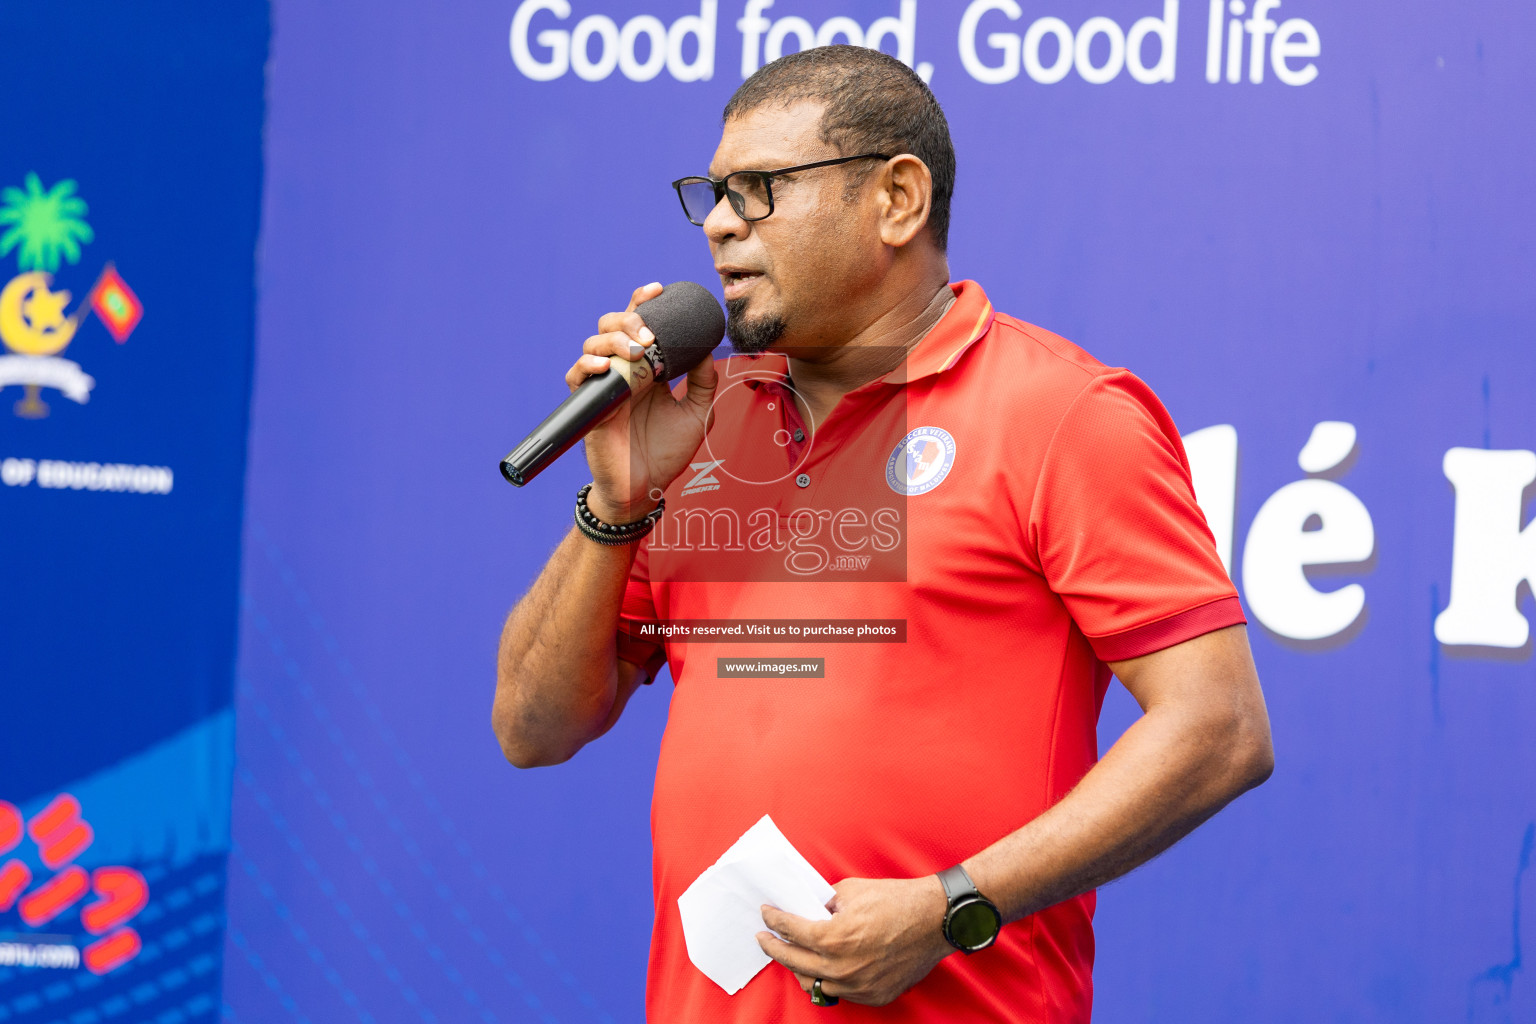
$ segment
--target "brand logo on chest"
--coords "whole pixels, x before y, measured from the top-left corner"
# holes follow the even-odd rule
[[[957,445],[951,434],[942,428],[924,425],[909,432],[897,445],[888,459],[886,470],[886,481],[894,492],[907,496],[917,496],[933,490],[947,477],[954,463]]]
[[[692,463],[689,468],[696,472],[679,493],[684,496],[706,491],[720,490],[720,480],[712,474],[714,470],[722,465],[724,460],[712,460],[707,462]]]

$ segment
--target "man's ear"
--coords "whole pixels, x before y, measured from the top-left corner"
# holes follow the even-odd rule
[[[925,162],[910,154],[901,154],[888,161],[878,182],[881,238],[884,243],[896,247],[906,246],[925,227],[931,210],[932,194],[932,176]]]

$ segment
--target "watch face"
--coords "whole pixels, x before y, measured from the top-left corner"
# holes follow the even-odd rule
[[[959,906],[951,913],[948,924],[949,935],[952,941],[963,949],[972,951],[984,948],[992,943],[1000,932],[1001,920],[998,911],[989,903],[980,899],[975,899]]]

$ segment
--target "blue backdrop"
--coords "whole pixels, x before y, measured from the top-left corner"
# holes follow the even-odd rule
[[[959,159],[950,267],[981,282],[998,308],[1071,337],[1107,363],[1130,366],[1160,393],[1188,438],[1200,494],[1246,603],[1277,742],[1276,776],[1156,862],[1100,894],[1097,1005],[1102,1020],[1520,1021],[1536,1018],[1536,982],[1521,956],[1536,946],[1535,674],[1528,631],[1536,533],[1528,530],[1536,469],[1536,273],[1529,6],[1506,2],[1011,0],[777,0],[461,0],[440,4],[273,4],[240,611],[224,1015],[237,1021],[626,1021],[640,1019],[650,915],[648,802],[668,683],[642,691],[613,732],[564,767],[521,773],[504,764],[488,725],[500,621],[565,531],[584,464],[572,456],[520,492],[503,483],[494,464],[564,391],[560,377],[597,318],[646,280],[711,279],[705,241],[684,220],[666,182],[707,167],[724,102],[752,63],[819,37],[876,42],[924,70],[950,118]],[[144,324],[120,347],[90,321],[66,353],[100,382],[85,406],[51,396],[51,418],[24,422],[0,406],[0,456],[173,466],[170,496],[0,487],[12,574],[3,596],[6,720],[0,796],[23,806],[146,744],[116,738],[120,721],[157,718],[144,736],[174,737],[225,705],[240,441],[247,306],[198,277],[248,274],[263,10],[244,15],[142,10],[116,33],[146,40],[131,71],[79,50],[75,70],[46,80],[51,113],[71,94],[143,122],[121,138],[84,129],[69,110],[0,151],[3,184],[76,178],[97,237],[58,279],[82,296],[108,256],[144,302]],[[142,271],[109,221],[153,194],[172,252]],[[190,82],[143,97],[121,84],[239,52],[216,65],[246,92]],[[65,975],[29,969],[0,977],[0,1014]],[[12,104],[38,103],[38,59],[0,71]],[[167,690],[191,660],[209,681],[195,715]],[[180,361],[153,365],[150,342],[185,315]],[[1136,713],[1116,686],[1100,726],[1107,747]],[[97,754],[27,729],[64,715]],[[169,570],[149,546],[160,529],[186,560]],[[136,416],[108,421],[110,395],[132,394]],[[33,8],[38,33],[55,34],[55,5]]]

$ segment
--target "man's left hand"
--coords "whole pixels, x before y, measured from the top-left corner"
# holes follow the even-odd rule
[[[886,1005],[925,977],[940,960],[956,950],[944,939],[941,928],[947,905],[942,886],[935,875],[917,879],[882,880],[849,878],[834,885],[836,896],[827,904],[833,915],[829,921],[812,921],[766,905],[761,908],[764,922],[785,940],[768,931],[756,934],[763,952],[792,971],[808,994],[815,979],[821,979],[824,995],[870,1005]]]

